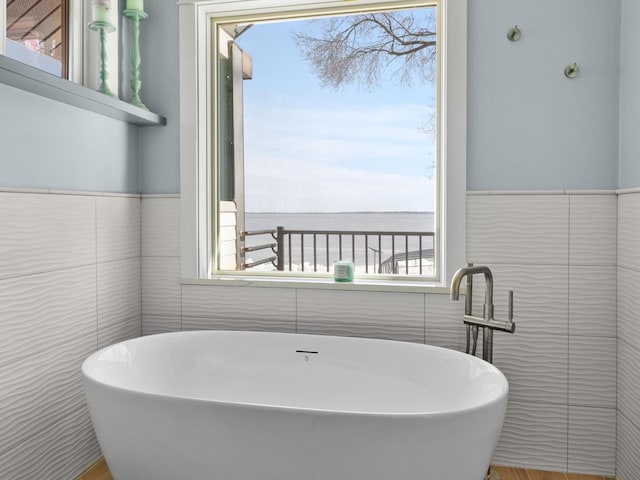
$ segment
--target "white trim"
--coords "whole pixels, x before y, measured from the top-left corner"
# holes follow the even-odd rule
[[[443,151],[441,154],[446,161],[441,162],[446,180],[443,190],[443,203],[440,211],[445,212],[441,240],[443,247],[440,258],[445,260],[442,270],[441,284],[448,285],[455,271],[464,265],[466,257],[466,169],[467,147],[467,0],[442,0],[441,16],[442,20],[440,25],[443,30],[443,47],[441,56],[442,80],[443,87],[441,112],[444,138],[441,143]]]
[[[313,289],[354,291],[374,291],[404,293],[443,294],[449,294],[448,287],[422,282],[387,282],[376,280],[367,281],[363,280],[357,280],[353,282],[336,282],[331,279],[319,279],[315,278],[303,279],[299,277],[295,278],[265,277],[261,278],[248,276],[218,276],[211,278],[181,278],[181,285],[198,285],[221,286],[279,288]]]
[[[82,196],[109,197],[141,198],[141,195],[136,193],[103,192],[75,190],[42,189],[38,188],[33,188],[11,187],[0,186],[0,193],[31,194],[44,194],[59,195]]]
[[[614,195],[618,192],[614,189],[585,189],[583,190],[565,190],[565,194],[570,195]]]
[[[199,21],[199,12],[195,5],[181,5],[179,9],[179,25],[180,105],[180,181],[181,203],[181,275],[185,277],[200,278],[198,258],[199,238],[199,221],[202,216],[203,200],[198,188],[198,167],[202,162],[198,160],[199,130],[199,114],[198,99],[203,93],[203,86],[199,86],[198,63],[198,30],[202,28]]]
[[[91,10],[85,6],[83,0],[70,0],[69,11],[69,70],[69,80],[79,84],[84,85],[84,77],[83,73],[85,36],[86,23],[84,14],[85,10]]]
[[[406,7],[425,4],[424,0],[363,0],[347,4],[343,1],[327,0],[203,0],[179,2],[180,47],[180,135],[181,219],[181,276],[185,278],[208,278],[213,270],[210,264],[212,243],[209,233],[215,230],[215,216],[210,212],[209,191],[216,183],[210,168],[211,143],[208,133],[211,129],[215,98],[211,98],[211,57],[210,19],[249,14],[273,15],[296,11],[311,12],[318,9],[381,6]],[[446,262],[441,269],[441,284],[447,284],[455,270],[463,265],[465,257],[466,190],[467,60],[467,0],[440,0],[443,52],[441,56],[442,80],[442,105],[440,113],[445,137],[441,143],[441,154],[447,155],[447,162],[442,162],[447,183],[442,188],[439,200],[446,214],[440,235],[443,246],[441,256]]]
[[[640,187],[634,187],[630,188],[618,189],[616,193],[619,195],[626,194],[631,194],[640,193]]]
[[[614,195],[621,192],[618,190],[600,190],[596,189],[592,190],[586,189],[584,190],[506,190],[484,191],[468,191],[466,196],[496,196],[500,195],[504,196],[511,195],[509,196],[526,195],[530,196],[533,195]]]
[[[0,54],[4,55],[6,47],[6,0],[0,0]]]
[[[175,194],[159,194],[153,193],[155,194],[140,194],[140,197],[144,199],[161,198],[181,198],[181,196],[179,193]]]

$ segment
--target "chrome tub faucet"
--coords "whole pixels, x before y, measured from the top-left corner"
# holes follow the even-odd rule
[[[488,266],[474,266],[470,263],[456,271],[452,279],[450,290],[450,300],[459,300],[461,282],[466,276],[467,282],[466,289],[464,322],[466,326],[467,335],[466,344],[466,352],[475,355],[477,344],[479,327],[483,328],[483,359],[491,363],[493,359],[493,330],[499,330],[514,334],[515,326],[513,319],[513,291],[509,291],[508,308],[508,320],[498,320],[494,318],[493,289],[493,275]],[[485,298],[482,317],[474,316],[472,312],[473,298],[473,277],[477,274],[483,274],[485,281]],[[473,341],[470,345],[472,336]]]

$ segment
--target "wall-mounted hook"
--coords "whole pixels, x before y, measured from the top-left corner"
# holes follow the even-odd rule
[[[509,30],[507,34],[507,38],[512,42],[517,41],[521,38],[521,31],[517,25],[514,26],[514,27]]]
[[[574,62],[566,67],[565,66],[564,73],[567,78],[573,79],[576,78],[579,74],[580,73],[580,69],[578,65]]]

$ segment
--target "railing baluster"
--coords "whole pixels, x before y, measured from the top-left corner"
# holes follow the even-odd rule
[[[317,250],[316,235],[314,232],[313,237],[313,248],[314,268],[314,272],[317,272]]]
[[[382,257],[381,240],[381,236],[379,233],[378,238],[378,273],[382,273]]]
[[[327,274],[330,270],[330,264],[329,243],[329,235],[327,232],[326,237],[326,268]]]
[[[408,234],[405,234],[405,263],[406,261],[405,270],[405,274],[407,274],[408,276],[409,270],[409,247]]]
[[[355,266],[355,234],[352,234],[352,261],[354,264]]]
[[[304,234],[303,232],[300,236],[301,240],[301,271],[304,272]]]
[[[394,270],[396,270],[395,265],[395,235],[393,234],[391,235],[392,241],[392,247],[391,262],[391,266],[392,272],[390,273],[398,273]]]
[[[365,273],[368,273],[368,235],[366,234],[364,235],[365,239]]]
[[[422,235],[419,235],[419,263],[419,273],[421,276],[423,272],[422,261],[423,257],[422,256],[423,248]]]
[[[288,246],[289,266],[289,271],[292,271],[292,241],[291,243],[292,236],[290,232],[288,235]]]
[[[339,260],[342,260],[342,234],[339,234]]]
[[[278,225],[277,230],[277,235],[276,239],[277,243],[277,271],[284,271],[284,237],[283,233],[284,231],[284,227]]]

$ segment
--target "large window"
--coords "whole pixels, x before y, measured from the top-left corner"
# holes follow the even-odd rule
[[[373,0],[356,4],[331,1],[297,2],[295,7],[276,1],[225,2],[213,0],[181,5],[181,192],[183,199],[183,276],[204,278],[219,275],[265,277],[331,276],[335,260],[354,260],[357,277],[369,280],[429,280],[443,284],[464,258],[464,188],[466,120],[466,0],[384,2]]]
[[[429,5],[415,8],[361,11],[354,13],[264,21],[250,19],[229,23],[215,23],[218,51],[216,93],[218,101],[216,152],[218,197],[218,266],[220,270],[332,275],[334,263],[342,259],[354,262],[356,276],[437,276],[437,235],[435,228],[439,169],[436,104],[438,96],[437,53],[437,6]]]
[[[92,89],[97,89],[100,81],[100,45],[98,32],[90,29],[89,23],[98,19],[109,21],[113,26],[118,26],[119,12],[125,1],[118,0],[0,0],[0,54],[52,74],[86,86]],[[109,75],[107,82],[112,91],[118,91],[119,33],[107,34],[105,49]]]
[[[57,76],[68,78],[69,48],[69,0],[7,0],[6,7],[6,55],[22,62],[39,68]]]

